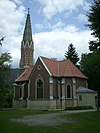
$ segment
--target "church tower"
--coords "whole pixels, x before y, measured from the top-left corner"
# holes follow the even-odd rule
[[[27,14],[25,26],[24,31],[23,38],[21,44],[21,56],[19,69],[24,69],[25,71],[25,69],[30,67],[34,65],[34,60],[33,62],[34,58],[33,56],[34,52],[34,43],[32,37],[32,32],[31,23],[30,16],[29,7],[28,9],[28,13]]]

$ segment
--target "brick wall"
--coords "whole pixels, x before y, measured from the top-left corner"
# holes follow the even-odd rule
[[[30,94],[29,99],[31,100],[35,99],[35,95],[36,83],[36,79],[38,75],[41,75],[43,79],[44,85],[44,99],[48,99],[49,97],[49,74],[48,73],[41,62],[40,59],[38,59],[35,65],[31,75],[30,82]],[[40,69],[39,67],[40,65]]]

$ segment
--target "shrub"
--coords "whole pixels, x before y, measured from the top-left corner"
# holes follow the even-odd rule
[[[93,109],[93,107],[91,106],[77,106],[73,107],[66,107],[65,110],[84,110],[89,109]]]

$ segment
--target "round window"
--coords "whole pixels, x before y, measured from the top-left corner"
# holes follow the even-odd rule
[[[39,65],[38,68],[39,71],[41,69],[41,65]]]

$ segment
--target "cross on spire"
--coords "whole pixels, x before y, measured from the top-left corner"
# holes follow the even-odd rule
[[[28,14],[30,14],[30,8],[28,8]]]

